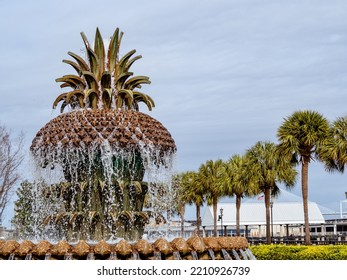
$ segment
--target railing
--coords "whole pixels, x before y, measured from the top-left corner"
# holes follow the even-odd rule
[[[311,235],[311,241],[312,245],[343,245],[341,244],[347,245],[347,235]],[[303,236],[290,236],[286,237],[272,237],[272,244],[298,245],[304,245],[305,243],[305,237]],[[250,245],[255,245],[266,244],[266,237],[248,237],[248,241]]]

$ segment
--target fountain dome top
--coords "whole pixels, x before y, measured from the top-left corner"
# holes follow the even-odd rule
[[[58,148],[64,149],[95,148],[106,142],[113,148],[120,148],[133,151],[145,148],[153,148],[153,152],[170,153],[174,153],[176,149],[175,143],[169,132],[160,122],[146,114],[133,110],[109,110],[98,109],[94,110],[77,110],[62,114],[47,123],[44,127],[40,129],[33,141],[31,147],[32,153],[48,154],[49,152]]]

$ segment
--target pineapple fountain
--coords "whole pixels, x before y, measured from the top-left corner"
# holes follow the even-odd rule
[[[147,76],[134,76],[130,68],[142,56],[134,56],[135,50],[126,53],[123,57],[119,56],[122,33],[117,29],[111,38],[107,53],[105,51],[103,38],[97,28],[95,39],[94,48],[92,49],[85,35],[81,32],[86,51],[87,61],[72,52],[68,53],[76,61],[62,60],[76,69],[77,75],[66,75],[55,80],[62,83],[61,87],[71,89],[58,96],[53,105],[53,109],[61,102],[61,114],[68,105],[72,110],[53,119],[38,132],[32,143],[31,150],[38,164],[44,168],[62,169],[64,182],[49,186],[45,191],[47,195],[53,195],[60,209],[44,218],[44,224],[51,225],[69,241],[85,239],[98,240],[120,237],[129,240],[136,240],[142,237],[144,227],[149,218],[149,214],[143,211],[144,201],[147,193],[155,182],[150,178],[149,186],[144,180],[145,173],[149,177],[158,171],[170,167],[172,156],[176,150],[176,145],[170,134],[162,124],[148,115],[139,112],[139,103],[144,103],[150,110],[155,106],[151,97],[139,91],[141,85],[151,83]]]
[[[155,105],[151,97],[139,90],[143,84],[150,84],[148,76],[134,76],[130,68],[141,56],[135,56],[135,49],[121,57],[119,53],[123,33],[117,28],[110,40],[106,52],[103,38],[97,28],[93,48],[81,32],[87,60],[72,52],[67,53],[75,60],[62,60],[73,67],[77,74],[64,76],[55,80],[69,90],[59,95],[53,103],[55,109],[60,102],[61,114],[46,124],[37,134],[33,141],[30,149],[37,165],[42,171],[51,170],[62,174],[55,184],[37,184],[37,192],[41,209],[38,221],[37,235],[45,239],[52,231],[56,239],[63,240],[55,243],[43,240],[36,244],[32,241],[26,240],[20,243],[16,241],[0,241],[0,258],[7,259],[142,259],[236,259],[252,257],[246,239],[225,237],[215,239],[195,236],[187,240],[176,238],[170,242],[161,237],[152,244],[142,238],[145,226],[149,220],[151,213],[144,210],[145,201],[158,185],[164,185],[160,181],[162,172],[169,172],[176,149],[175,143],[168,130],[158,121],[146,114],[139,112],[139,104],[143,103],[150,111]],[[71,110],[64,113],[66,106]],[[109,240],[119,240],[115,244]]]

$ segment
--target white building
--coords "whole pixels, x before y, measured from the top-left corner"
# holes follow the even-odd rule
[[[289,243],[291,239],[303,241],[304,233],[304,218],[302,198],[285,190],[281,189],[279,196],[272,201],[270,228],[271,235],[280,242],[286,239]],[[347,219],[340,219],[340,213],[321,206],[314,202],[309,201],[309,216],[311,239],[322,240],[328,236],[347,241]],[[246,198],[242,200],[240,214],[241,234],[254,239],[264,239],[266,235],[266,219],[264,198],[260,196],[253,198]],[[218,230],[220,235],[226,233],[228,235],[236,234],[236,207],[234,198],[225,197],[220,199],[220,201],[217,206],[217,216],[220,216],[220,210],[223,209],[223,216],[217,223]],[[180,216],[175,216],[168,226],[168,224],[151,226],[146,226],[146,234],[151,235],[160,232],[165,235],[168,230],[172,236],[180,236],[181,229]],[[195,205],[186,205],[185,214],[184,238],[190,237],[196,229],[196,210]],[[203,233],[208,236],[213,235],[213,208],[204,204],[201,208],[201,222]]]
[[[279,197],[273,200],[272,207],[270,208],[271,218],[271,231],[273,236],[304,235],[304,215],[303,211],[302,198],[282,189]],[[259,237],[265,236],[266,224],[266,218],[264,197],[260,197],[256,198],[243,200],[241,204],[240,215],[240,220],[241,230],[247,235]],[[227,234],[234,234],[236,226],[236,206],[234,202],[220,202],[217,207],[217,215],[221,216],[221,208],[223,214],[221,219],[218,222],[218,228],[220,233],[226,230]],[[324,228],[325,220],[317,204],[311,201],[308,203],[309,213],[309,218],[311,229],[320,228],[320,232],[324,232]],[[213,227],[213,210],[212,206],[206,206],[202,215],[202,224],[207,234],[211,234]]]

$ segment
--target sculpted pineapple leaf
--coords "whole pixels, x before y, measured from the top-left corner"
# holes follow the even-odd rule
[[[81,75],[83,70],[81,69],[80,65],[70,60],[63,60],[64,63],[68,64],[74,68],[79,75],[80,77]]]
[[[112,96],[112,90],[110,88],[106,88],[103,90],[102,97],[102,101],[104,105],[102,105],[106,108],[109,108],[111,104]]]
[[[82,98],[82,102],[83,101],[83,97],[84,97],[83,91],[79,90],[75,90],[70,92],[69,92],[66,97],[66,102],[69,103],[70,103],[71,99],[71,98],[76,97],[77,99]]]
[[[87,71],[83,71],[83,76],[85,79],[90,90],[91,89],[98,90],[98,81],[96,76],[91,72]]]
[[[89,70],[89,66],[88,65],[83,59],[83,58],[72,52],[68,52],[69,55],[75,59],[80,67],[80,70],[83,71],[87,71]]]
[[[71,87],[75,89],[79,87],[84,88],[86,85],[85,81],[80,77],[75,75],[64,75],[63,77],[56,79],[56,82],[61,82],[66,83]]]
[[[93,49],[91,46],[85,34],[81,31],[81,35],[86,51],[86,61],[80,56],[72,52],[67,53],[76,61],[66,60],[62,61],[71,66],[77,73],[77,75],[65,75],[55,81],[61,83],[60,88],[70,87],[73,90],[61,94],[56,98],[53,104],[53,109],[61,102],[61,113],[69,104],[72,109],[88,108],[95,109],[122,109],[139,110],[138,103],[144,102],[150,111],[155,106],[153,101],[148,95],[133,91],[137,88],[141,88],[142,84],[150,84],[150,79],[146,76],[134,76],[133,72],[129,71],[134,62],[141,58],[141,54],[133,57],[137,50],[128,51],[124,56],[120,57],[119,52],[123,33],[117,28],[111,38],[107,51],[106,52],[104,42],[98,27],[96,30]]]
[[[129,71],[128,70],[135,61],[142,58],[142,57],[143,56],[140,55],[136,56],[129,60],[126,65],[125,70],[125,71]]]
[[[137,87],[140,88],[141,86],[141,84],[150,84],[150,82],[149,77],[143,76],[136,76],[129,79],[125,82],[124,87],[129,89],[132,90]]]
[[[104,45],[102,37],[98,28],[97,28],[95,36],[94,51],[98,61],[98,77],[101,77],[105,69],[105,52]]]
[[[101,85],[103,89],[111,89],[111,83],[112,77],[110,73],[111,72],[105,71],[102,76],[101,79]]]
[[[143,93],[136,91],[134,91],[133,94],[133,105],[137,111],[139,110],[138,105],[140,102],[145,103],[150,111],[151,111],[155,104],[152,98],[149,96]]]
[[[121,41],[122,35],[123,37],[123,32],[119,33],[119,28],[117,28],[111,38],[109,46],[108,55],[108,63],[107,65],[110,72],[113,72],[115,68],[116,64],[116,63],[118,60],[118,55]]]
[[[125,81],[131,76],[134,74],[131,72],[125,72],[121,74],[115,79],[115,88],[118,90],[122,89],[124,86]]]

